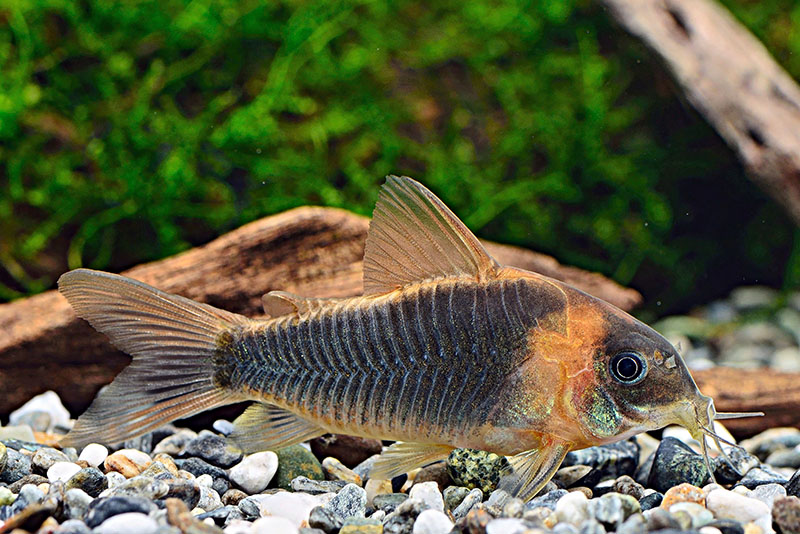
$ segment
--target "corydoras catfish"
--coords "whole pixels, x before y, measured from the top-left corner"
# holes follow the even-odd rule
[[[58,287],[77,313],[134,359],[79,419],[61,444],[76,446],[95,441],[115,443],[143,434],[176,419],[229,403],[255,401],[234,423],[232,438],[244,451],[275,449],[331,432],[399,441],[384,452],[369,476],[385,479],[446,457],[454,447],[471,447],[510,456],[512,471],[501,480],[501,487],[528,500],[553,476],[568,451],[616,441],[673,423],[685,426],[704,446],[717,415],[711,398],[700,393],[676,349],[657,332],[614,306],[553,278],[499,264],[459,219],[429,190],[410,178],[390,176],[380,194],[365,247],[363,296],[339,299],[307,298],[275,290],[262,299],[270,319],[254,320],[162,291],[122,276],[82,268],[62,275]]]

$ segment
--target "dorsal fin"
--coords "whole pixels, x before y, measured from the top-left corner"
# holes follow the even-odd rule
[[[316,310],[326,304],[338,300],[330,298],[310,298],[304,297],[283,291],[272,291],[262,296],[262,304],[265,313],[274,318],[290,314],[300,314]]]
[[[415,282],[435,278],[462,276],[472,276],[479,280],[493,277],[499,265],[487,252],[475,236],[442,201],[421,184],[408,177],[388,176],[375,208],[366,243],[364,261],[364,294],[385,293]]]

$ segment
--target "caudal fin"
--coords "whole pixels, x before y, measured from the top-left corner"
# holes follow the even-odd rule
[[[221,333],[249,322],[247,318],[178,296],[169,294],[137,281],[118,275],[85,269],[77,269],[62,275],[58,282],[60,292],[66,297],[78,316],[84,318],[98,331],[108,336],[116,347],[133,356],[133,362],[118,375],[111,384],[100,393],[89,408],[78,420],[72,430],[60,443],[65,446],[80,446],[91,442],[116,443],[141,435],[173,420],[243,399],[214,385],[214,359],[219,347]]]

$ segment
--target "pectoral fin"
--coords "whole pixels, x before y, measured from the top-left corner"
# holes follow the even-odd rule
[[[277,406],[261,403],[255,403],[247,408],[234,422],[234,430],[230,437],[244,452],[254,452],[284,447],[316,437],[327,432],[321,427]]]
[[[525,501],[530,500],[552,477],[560,466],[564,458],[571,448],[570,443],[548,439],[544,439],[542,448],[524,452],[509,458],[510,463],[513,471],[501,479],[498,487]]]
[[[387,448],[376,461],[370,472],[370,478],[377,479],[389,479],[412,470],[447,458],[454,447],[445,445],[416,443],[410,442],[398,442]]]

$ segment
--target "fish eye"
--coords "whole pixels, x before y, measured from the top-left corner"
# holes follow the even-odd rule
[[[623,384],[630,385],[637,383],[642,380],[647,373],[647,364],[640,354],[630,351],[626,351],[617,354],[610,359],[609,366],[610,372],[615,379]]]

